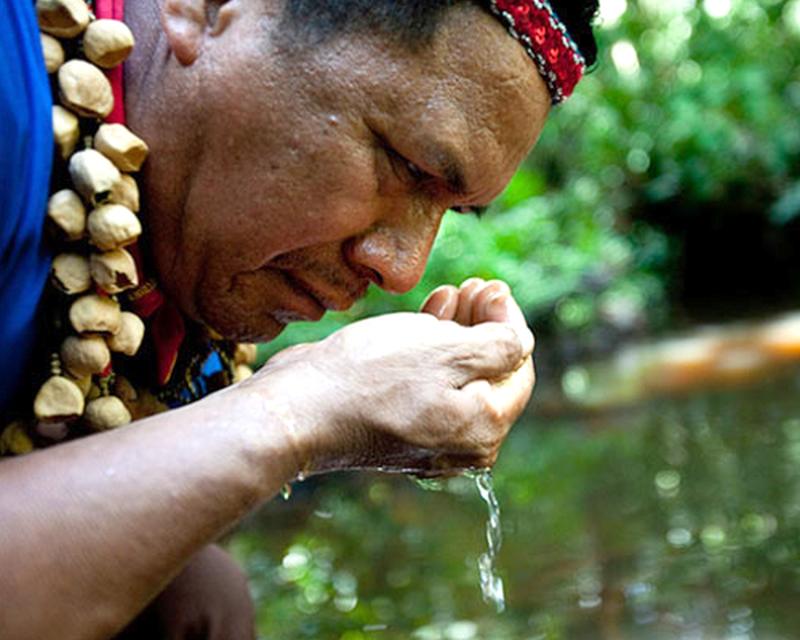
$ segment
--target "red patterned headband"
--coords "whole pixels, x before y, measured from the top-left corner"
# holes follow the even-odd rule
[[[489,0],[490,8],[506,25],[510,34],[521,43],[536,65],[550,92],[553,104],[559,104],[569,97],[585,72],[586,64],[576,45],[547,0]]]

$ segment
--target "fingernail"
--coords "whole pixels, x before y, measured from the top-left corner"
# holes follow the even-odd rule
[[[441,302],[443,303],[436,304],[429,308],[429,313],[433,314],[438,318],[442,318],[444,311],[446,302]]]

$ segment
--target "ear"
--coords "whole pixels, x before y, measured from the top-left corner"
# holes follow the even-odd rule
[[[222,33],[231,23],[236,12],[232,5],[225,0],[164,0],[161,13],[162,26],[167,37],[170,48],[180,63],[186,67],[192,64],[201,56],[203,41],[206,36],[215,37]]]
[[[162,6],[161,17],[162,27],[167,37],[168,45],[181,65],[188,66],[194,63],[200,56],[206,25],[205,0],[165,0]]]

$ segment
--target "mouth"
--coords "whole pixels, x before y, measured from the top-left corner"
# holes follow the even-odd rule
[[[369,282],[361,282],[355,283],[351,286],[341,286],[330,285],[326,282],[313,284],[288,270],[278,271],[299,301],[303,301],[302,308],[287,310],[280,310],[273,313],[279,321],[286,323],[297,321],[319,321],[326,311],[343,311],[350,308],[355,302],[365,294]]]

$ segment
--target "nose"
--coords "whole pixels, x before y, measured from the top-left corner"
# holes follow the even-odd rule
[[[426,211],[413,210],[400,217],[383,218],[365,233],[351,240],[345,249],[347,260],[357,271],[364,273],[383,289],[393,293],[404,293],[410,291],[420,280],[423,274],[437,233],[443,216],[443,211],[432,211],[428,207]]]

